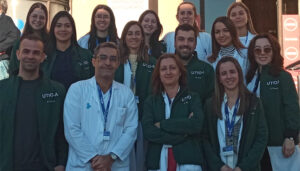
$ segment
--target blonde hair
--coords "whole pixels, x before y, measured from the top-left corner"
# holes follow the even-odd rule
[[[230,18],[230,14],[233,8],[237,7],[238,6],[244,9],[246,13],[247,17],[247,28],[249,32],[253,34],[257,34],[257,32],[255,30],[252,20],[250,13],[250,10],[249,9],[244,3],[240,2],[235,2],[233,3],[232,3],[229,7],[227,11],[227,17]]]

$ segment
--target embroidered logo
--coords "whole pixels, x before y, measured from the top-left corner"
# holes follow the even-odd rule
[[[42,94],[42,97],[43,99],[48,98],[58,97],[59,96],[57,92],[52,92],[50,93],[46,93]]]
[[[185,104],[187,104],[190,99],[191,101],[191,95],[188,95],[186,96],[182,98],[181,97],[181,102]]]
[[[267,84],[268,86],[273,85],[277,85],[281,82],[279,80],[276,80],[272,81],[268,81]]]
[[[201,76],[205,74],[205,72],[200,70],[201,71],[197,70],[195,71],[190,71],[191,75],[195,78],[197,79],[201,79]]]
[[[281,82],[279,80],[269,81],[267,82],[267,86],[269,86],[270,87],[270,90],[277,90],[278,88],[277,85]],[[270,86],[271,86],[271,87]]]
[[[54,103],[57,101],[54,99],[60,95],[56,92],[51,92],[49,93],[44,93],[42,94],[42,98],[46,100],[46,103]]]
[[[148,69],[154,69],[155,65],[144,63],[142,63],[142,66]]]

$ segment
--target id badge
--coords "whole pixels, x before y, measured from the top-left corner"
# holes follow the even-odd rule
[[[104,131],[103,135],[103,139],[106,141],[108,141],[110,138],[110,132],[108,131]]]
[[[232,144],[231,146],[228,146],[224,147],[222,152],[224,156],[230,156],[234,154],[233,148]]]
[[[137,105],[139,102],[139,97],[137,96],[135,96],[135,101]]]

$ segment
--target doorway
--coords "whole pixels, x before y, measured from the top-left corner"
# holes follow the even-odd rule
[[[251,15],[255,29],[256,29],[257,33],[270,33],[276,37],[278,36],[277,19],[277,8],[276,1],[278,0],[243,0],[242,2],[250,9]]]

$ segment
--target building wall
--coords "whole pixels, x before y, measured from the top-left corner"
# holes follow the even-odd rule
[[[211,32],[212,25],[215,19],[220,16],[226,16],[227,10],[227,9],[231,3],[235,2],[235,0],[205,0],[205,28],[206,32]]]

